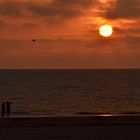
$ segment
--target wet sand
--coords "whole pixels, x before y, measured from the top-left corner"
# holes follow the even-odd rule
[[[1,118],[0,121],[0,140],[10,140],[8,139],[15,140],[47,140],[140,140],[140,116],[128,115],[113,115],[115,116],[107,115],[98,115],[96,116],[84,116],[62,117],[23,117]]]

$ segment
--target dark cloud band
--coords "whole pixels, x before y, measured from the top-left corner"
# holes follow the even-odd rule
[[[46,18],[58,16],[61,18],[69,18],[76,17],[82,14],[81,6],[84,10],[84,8],[87,8],[94,4],[96,0],[69,0],[71,1],[65,0],[55,0],[51,3],[49,4],[45,3],[41,3],[39,4],[35,2],[27,2],[15,1],[11,1],[7,0],[9,1],[0,2],[0,14],[1,16],[18,17],[28,17],[29,15],[32,16],[38,16]]]
[[[136,18],[140,18],[140,0],[117,0],[116,3],[117,1],[115,8],[110,10],[111,9],[106,9],[105,13],[105,17],[111,19],[121,19]]]

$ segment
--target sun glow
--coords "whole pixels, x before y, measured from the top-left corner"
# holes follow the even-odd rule
[[[104,37],[108,37],[112,35],[113,31],[112,26],[107,24],[106,25],[102,25],[99,29],[99,31],[100,35]]]

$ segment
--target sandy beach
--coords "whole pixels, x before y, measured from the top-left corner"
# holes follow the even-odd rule
[[[105,115],[101,116],[83,116],[61,117],[23,117],[1,118],[0,121],[0,140],[10,140],[8,139],[17,140],[26,140],[30,139],[37,140],[139,140],[140,138],[140,116],[129,115],[112,115],[114,116],[108,115]]]

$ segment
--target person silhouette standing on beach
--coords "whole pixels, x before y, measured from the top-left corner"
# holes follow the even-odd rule
[[[1,106],[2,116],[3,118],[5,115],[5,102],[3,102]]]
[[[7,100],[6,104],[7,110],[7,117],[9,117],[11,112],[11,102],[8,102]]]

